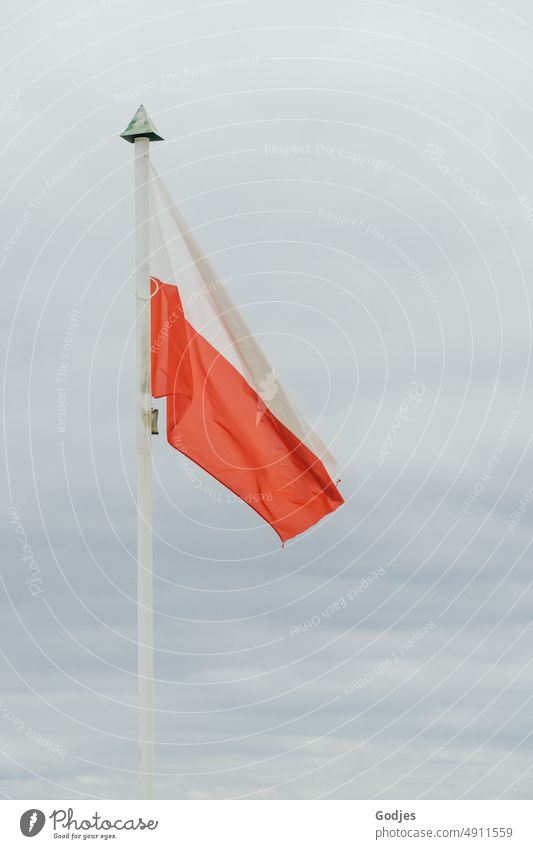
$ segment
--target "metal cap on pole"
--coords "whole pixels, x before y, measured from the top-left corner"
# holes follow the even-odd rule
[[[141,104],[138,108],[135,114],[124,131],[119,135],[127,141],[133,143],[137,137],[142,137],[147,138],[151,141],[162,141],[163,139],[157,132],[155,127],[144,106]]]
[[[154,721],[153,698],[154,666],[153,657],[153,578],[152,555],[152,464],[151,441],[153,413],[152,408],[150,362],[150,277],[149,254],[149,185],[150,177],[149,142],[162,140],[142,104],[120,137],[134,144],[135,162],[135,284],[136,306],[136,401],[137,441],[137,580],[138,668],[139,746],[139,767],[145,799],[155,798],[154,775]]]

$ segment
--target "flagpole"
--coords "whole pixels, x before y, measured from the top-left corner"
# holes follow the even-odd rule
[[[154,773],[154,723],[153,598],[152,523],[151,379],[150,358],[150,279],[149,256],[149,213],[150,141],[161,140],[143,107],[141,105],[132,120],[121,136],[134,144],[135,184],[135,284],[136,310],[136,435],[137,457],[137,625],[139,740],[139,769],[144,799],[155,799]]]
[[[137,580],[139,747],[140,768],[144,797],[148,799],[154,799],[154,729],[153,706],[153,583],[152,544],[152,464],[151,441],[151,381],[149,356],[150,352],[150,316],[148,251],[148,218],[149,138],[137,137],[134,143],[135,165],[135,260],[136,324],[137,424]]]

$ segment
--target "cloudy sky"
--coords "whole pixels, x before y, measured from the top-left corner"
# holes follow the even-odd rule
[[[4,409],[1,619],[0,792],[7,798],[138,798],[136,700],[134,354],[132,148],[118,137],[142,101],[165,141],[152,146],[152,158],[181,211],[292,394],[338,458],[345,506],[281,551],[277,537],[253,512],[171,449],[163,437],[154,439],[157,793],[163,798],[527,798],[531,788],[531,524],[533,513],[530,280],[533,269],[533,13],[526,0],[414,0],[409,5],[381,0],[237,0],[230,2],[11,0],[1,27],[2,309],[0,314]]]

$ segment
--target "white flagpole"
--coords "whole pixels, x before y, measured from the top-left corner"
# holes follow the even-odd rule
[[[152,476],[151,419],[150,316],[149,223],[149,143],[160,139],[142,105],[122,135],[128,141],[134,142],[135,178],[135,285],[136,307],[136,431],[137,449],[137,614],[138,636],[138,697],[139,719],[139,766],[144,799],[155,799],[154,774],[154,727],[153,694],[154,667],[153,658],[153,577],[152,554]]]
[[[137,583],[138,653],[139,741],[140,769],[145,799],[154,799],[154,775],[153,662],[152,497],[151,406],[150,341],[150,283],[148,261],[148,223],[149,215],[148,190],[149,168],[149,138],[137,137],[135,141],[135,244],[136,340],[137,406]]]

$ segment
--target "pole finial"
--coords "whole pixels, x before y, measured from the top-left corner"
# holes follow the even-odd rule
[[[159,141],[163,139],[157,132],[151,119],[147,113],[143,105],[141,104],[125,130],[119,135],[127,141],[133,143],[135,138],[142,137],[147,138],[151,141]]]

